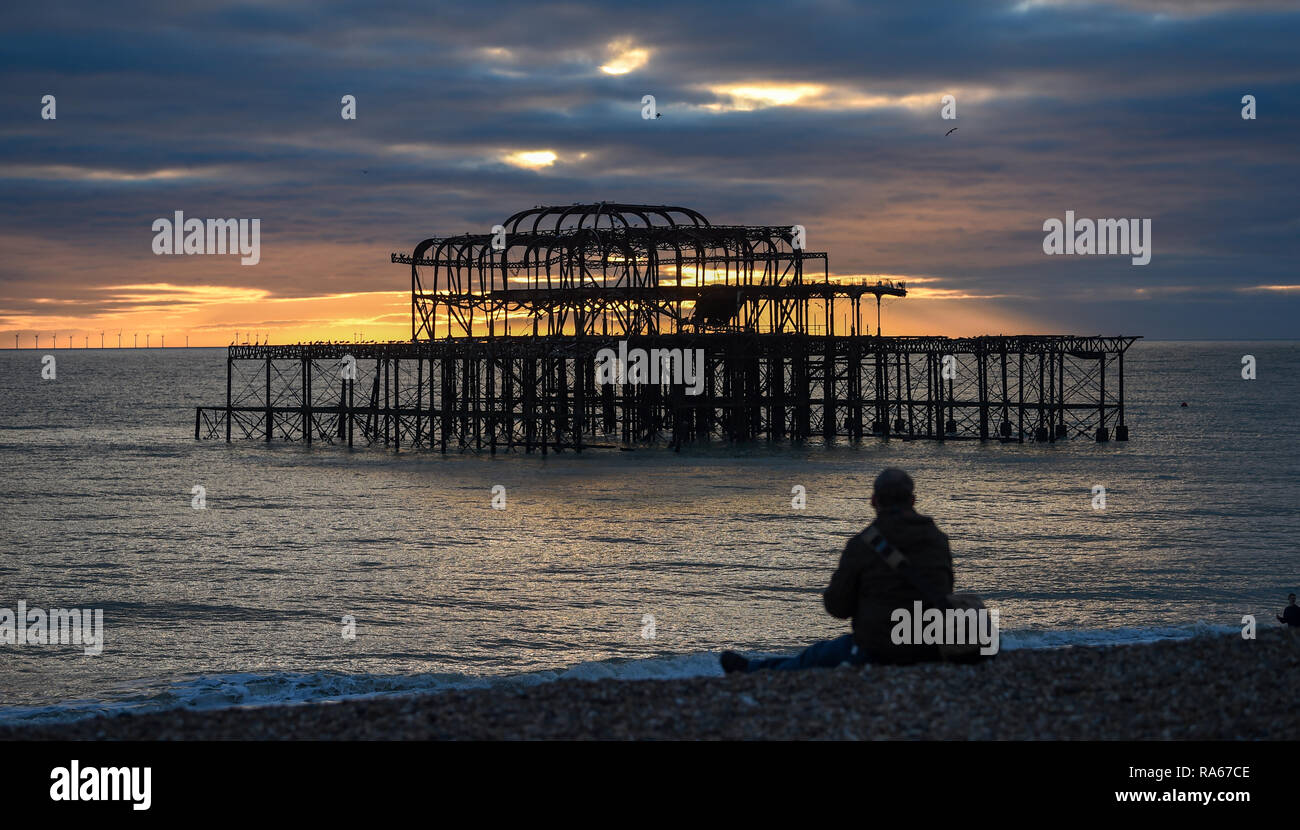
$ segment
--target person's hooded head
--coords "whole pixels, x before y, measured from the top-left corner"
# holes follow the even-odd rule
[[[914,483],[910,476],[903,470],[896,468],[886,468],[874,480],[871,504],[878,511],[912,508],[915,502]]]

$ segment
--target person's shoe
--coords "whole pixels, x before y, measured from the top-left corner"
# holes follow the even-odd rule
[[[739,671],[746,671],[749,666],[749,660],[734,651],[726,650],[720,656],[720,663],[725,673],[729,674]]]

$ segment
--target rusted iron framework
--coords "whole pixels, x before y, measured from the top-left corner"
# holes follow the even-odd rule
[[[409,254],[393,253],[391,261],[411,267],[412,340],[520,334],[649,336],[704,330],[735,330],[765,334],[834,332],[836,299],[849,301],[854,322],[845,334],[857,334],[862,296],[906,296],[905,286],[883,281],[844,284],[828,279],[826,253],[803,250],[797,226],[715,226],[696,211],[679,207],[599,203],[564,207],[540,207],[514,214],[489,233],[425,239]],[[820,325],[809,315],[815,302],[821,305]],[[820,274],[809,280],[805,263],[811,263]]]
[[[824,254],[802,250],[797,226],[713,226],[698,212],[674,207],[598,203],[522,211],[486,233],[429,239],[391,260],[411,268],[412,341],[395,343],[232,346],[227,353],[227,405],[196,410],[195,437],[381,445],[395,449],[564,451],[596,447],[685,444],[713,440],[859,440],[870,437],[1056,442],[1076,437],[1125,440],[1123,360],[1135,337],[1009,336],[965,338],[886,337],[861,331],[861,298],[904,295],[907,286],[885,281],[831,282]],[[648,379],[601,374],[602,353],[699,354],[694,385],[668,373]],[[850,312],[836,332],[836,313],[846,304]]]

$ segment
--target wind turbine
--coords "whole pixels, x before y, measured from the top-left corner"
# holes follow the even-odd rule
[[[146,337],[146,347],[147,349],[151,347],[150,342],[151,334],[147,332]]]
[[[105,348],[104,347],[104,341],[105,331],[101,329],[101,349]]]
[[[123,331],[121,330],[120,329],[117,335],[118,340],[118,344],[117,346],[119,350],[122,346],[121,341]]]
[[[133,349],[134,348],[138,348],[138,331],[137,333],[133,333],[134,341]]]

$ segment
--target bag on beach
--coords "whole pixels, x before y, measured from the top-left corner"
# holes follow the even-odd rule
[[[914,589],[918,591],[929,605],[942,611],[954,610],[979,612],[987,609],[979,596],[971,593],[959,593],[943,594],[922,578],[905,555],[895,547],[873,523],[860,536],[868,548],[880,556],[889,567],[903,577]],[[970,663],[994,656],[982,654],[979,641],[956,644],[939,644],[938,648],[941,659],[946,662]]]

